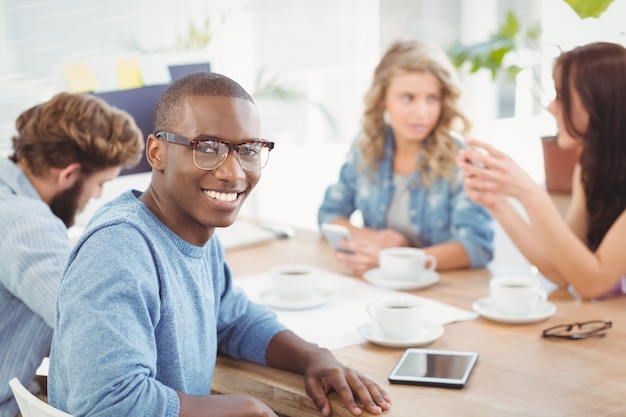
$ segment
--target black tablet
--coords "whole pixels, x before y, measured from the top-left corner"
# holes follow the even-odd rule
[[[478,358],[478,353],[469,351],[440,350],[432,349],[408,348],[404,353],[389,375],[388,379],[392,383],[431,386],[460,389],[464,387]]]

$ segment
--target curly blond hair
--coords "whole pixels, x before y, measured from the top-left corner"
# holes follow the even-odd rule
[[[451,130],[467,134],[471,128],[471,123],[461,110],[460,105],[462,91],[455,68],[446,53],[437,45],[417,40],[397,41],[390,46],[375,69],[371,85],[365,96],[365,107],[362,123],[362,134],[359,144],[363,157],[363,170],[369,169],[374,173],[384,155],[385,131],[385,96],[392,78],[400,72],[424,72],[432,74],[438,78],[442,86],[442,114],[433,132],[424,142],[421,151],[422,157],[417,168],[421,173],[424,184],[429,185],[438,177],[454,180],[455,157],[458,149],[456,143],[450,135]]]
[[[33,106],[19,115],[16,121],[17,136],[12,137],[14,152],[9,158],[15,162],[21,161],[26,163],[33,174],[37,176],[43,175],[53,168],[64,168],[73,163],[77,162],[81,164],[81,170],[88,175],[98,171],[118,166],[126,168],[132,167],[140,161],[144,147],[143,137],[133,118],[126,112],[111,106],[101,99],[89,94],[59,93],[46,102]]]

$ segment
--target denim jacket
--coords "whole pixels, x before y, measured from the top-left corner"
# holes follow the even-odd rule
[[[456,168],[457,179],[454,183],[442,178],[437,178],[430,187],[426,188],[422,183],[421,175],[417,170],[413,172],[410,184],[410,207],[409,212],[412,229],[424,246],[430,246],[447,242],[459,242],[467,252],[472,268],[484,267],[493,257],[493,232],[490,215],[487,210],[471,201],[464,193],[460,169]],[[364,226],[375,229],[386,229],[386,214],[395,190],[393,179],[392,160],[394,143],[392,130],[388,127],[386,134],[384,155],[374,176],[370,176],[369,171],[361,171],[362,155],[356,141],[352,146],[345,162],[341,168],[338,182],[328,187],[318,213],[318,221],[320,225],[340,217],[349,217],[357,210],[362,213]],[[459,147],[464,146],[457,141]]]

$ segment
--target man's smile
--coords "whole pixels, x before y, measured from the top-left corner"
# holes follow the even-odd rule
[[[236,200],[240,194],[241,193],[231,192],[222,192],[211,190],[203,190],[204,194],[208,196],[209,198],[222,202],[232,202]]]

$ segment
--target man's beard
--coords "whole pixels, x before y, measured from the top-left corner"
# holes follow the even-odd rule
[[[63,221],[67,228],[71,227],[74,224],[76,215],[79,210],[79,201],[83,186],[83,178],[81,175],[71,187],[55,195],[49,205],[52,212]]]

